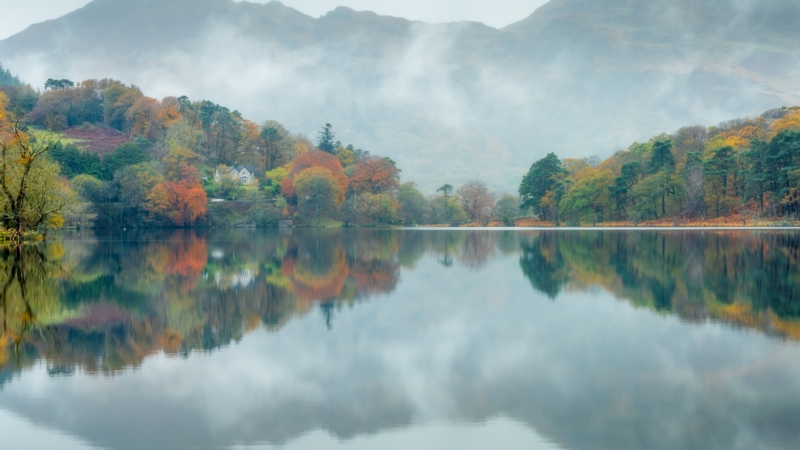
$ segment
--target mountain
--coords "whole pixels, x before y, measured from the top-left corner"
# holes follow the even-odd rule
[[[552,151],[564,157],[606,156],[629,143],[694,122],[707,124],[800,102],[800,30],[795,25],[800,17],[800,0],[602,0],[553,0],[520,22],[499,30],[473,21],[434,25],[340,7],[317,19],[275,2],[258,4],[228,0],[97,0],[61,18],[34,25],[0,43],[0,63],[39,85],[47,78],[85,79],[111,77],[138,84],[149,96],[186,95],[223,104],[255,120],[277,119],[291,129],[312,136],[326,122],[333,123],[340,141],[395,158],[407,178],[429,191],[445,183],[458,184],[470,178],[481,178],[497,189],[513,191],[531,162]]]

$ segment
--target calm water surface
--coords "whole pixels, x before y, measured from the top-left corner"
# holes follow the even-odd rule
[[[64,233],[59,243],[0,257],[0,428],[2,448],[123,449],[253,448],[320,449],[796,449],[800,438],[800,273],[797,267],[800,233],[789,231],[360,231],[296,230],[289,232],[244,230],[212,232],[178,231],[103,235]]]

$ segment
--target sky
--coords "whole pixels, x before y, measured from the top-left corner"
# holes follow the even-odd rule
[[[465,20],[478,21],[494,27],[502,27],[527,17],[537,8],[548,0],[406,0],[402,1],[390,0],[281,0],[284,4],[314,17],[318,17],[338,6],[346,6],[358,10],[369,10],[382,14],[435,23]],[[0,8],[3,12],[0,16],[0,39],[6,38],[23,30],[32,24],[59,17],[87,4],[90,0],[0,0]],[[268,0],[253,0],[253,2],[267,3]]]

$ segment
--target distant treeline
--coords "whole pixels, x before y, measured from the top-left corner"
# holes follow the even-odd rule
[[[168,97],[161,100],[146,97],[139,88],[114,80],[89,80],[79,83],[64,79],[49,79],[42,93],[24,84],[3,85],[5,110],[24,121],[28,134],[41,143],[54,142],[46,157],[57,163],[74,194],[74,204],[63,212],[67,225],[111,227],[172,226],[273,226],[286,218],[303,225],[380,225],[451,224],[500,218],[509,223],[518,215],[518,198],[508,195],[497,197],[482,181],[472,180],[457,190],[448,184],[426,198],[412,182],[400,183],[400,172],[394,161],[337,141],[332,124],[325,124],[315,140],[290,132],[278,122],[269,120],[259,125],[242,117],[240,113],[209,101],[192,101],[186,97]],[[130,138],[127,143],[105,151],[89,151],[87,143],[66,137],[75,129],[82,136],[114,130]]]
[[[632,222],[668,220],[678,224],[688,220],[704,220],[733,216],[745,223],[752,224],[761,219],[800,219],[800,195],[797,190],[800,182],[800,107],[772,110],[757,118],[731,120],[709,128],[697,125],[682,128],[672,135],[661,134],[644,143],[635,143],[604,161],[597,158],[560,160],[552,153],[533,164],[520,186],[521,206],[530,209],[544,220],[575,225],[608,222]]]
[[[602,162],[598,157],[560,160],[554,153],[534,163],[520,185],[519,197],[492,192],[482,180],[471,180],[458,187],[445,183],[433,195],[423,195],[413,182],[400,183],[400,171],[394,161],[337,141],[332,124],[323,125],[315,140],[293,133],[273,119],[257,125],[237,112],[207,100],[194,102],[186,97],[148,98],[138,87],[109,79],[74,82],[64,79],[49,79],[42,93],[0,69],[3,111],[20,121],[32,141],[51,146],[45,156],[60,167],[64,205],[59,211],[67,226],[130,227],[275,226],[281,219],[308,226],[343,225],[499,224],[514,225],[522,216],[533,223],[569,224],[630,223],[661,221],[674,224],[733,216],[744,221],[797,219],[800,208],[800,108],[776,109],[756,118],[732,120],[713,127],[691,126],[638,143]],[[112,147],[97,151],[99,144],[82,142],[96,134],[101,145],[111,132]]]
[[[11,72],[3,67],[0,63],[0,86],[22,86],[24,83],[16,76],[11,74]]]

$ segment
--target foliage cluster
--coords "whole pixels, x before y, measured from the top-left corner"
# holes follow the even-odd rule
[[[583,160],[567,159],[562,161],[552,153],[533,164],[520,185],[521,205],[543,219],[575,225],[605,222],[638,222],[646,220],[671,220],[677,224],[685,220],[698,218],[704,220],[736,214],[746,217],[800,219],[800,108],[784,108],[754,119],[731,120],[709,128],[699,126],[683,127],[674,134],[657,136],[645,143],[635,143],[604,161],[595,158]]]

